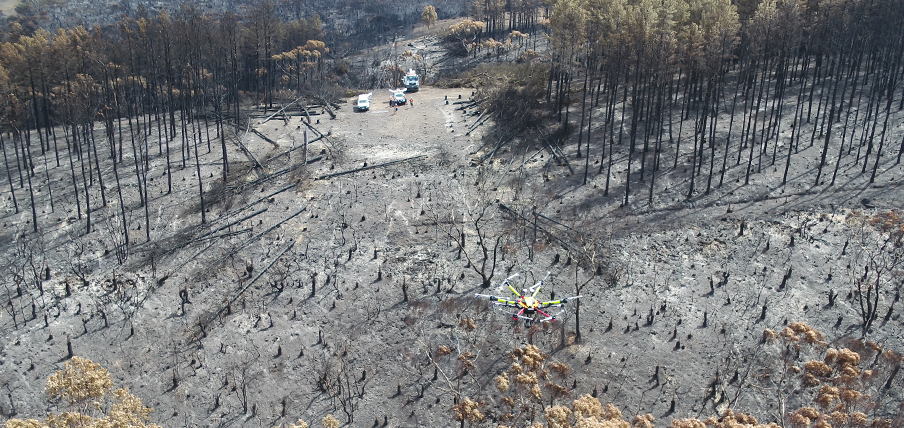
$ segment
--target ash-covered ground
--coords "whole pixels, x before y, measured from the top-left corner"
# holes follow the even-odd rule
[[[492,378],[509,368],[511,350],[530,342],[571,370],[563,380],[569,395],[544,398],[544,403],[567,402],[588,392],[630,414],[651,413],[663,427],[673,418],[710,417],[729,407],[756,415],[760,421],[781,421],[781,410],[810,403],[814,392],[795,383],[776,384],[784,361],[824,352],[804,346],[803,355],[783,356],[781,344],[762,343],[763,331],[801,321],[824,333],[830,347],[850,347],[861,335],[858,296],[852,291],[875,241],[854,211],[870,218],[901,206],[901,170],[889,152],[873,185],[856,165],[842,165],[836,186],[813,186],[813,164],[793,163],[788,185],[780,186],[782,166],[765,163],[745,186],[743,163],[728,170],[723,185],[702,196],[686,199],[686,150],[675,168],[664,168],[651,204],[642,183],[624,206],[624,169],[613,168],[609,196],[603,194],[606,176],[595,174],[582,186],[581,160],[569,153],[574,173],[541,146],[503,150],[483,164],[485,125],[472,128],[474,108],[464,108],[472,90],[425,87],[413,95],[415,105],[389,109],[386,90],[376,90],[372,110],[360,114],[344,103],[333,120],[323,113],[308,128],[300,118],[257,114],[251,123],[260,135],[242,130],[229,136],[230,179],[223,184],[220,148],[198,145],[206,208],[203,224],[194,162],[172,169],[173,192],[168,195],[165,157],[158,155],[156,129],[151,134],[147,242],[144,209],[137,201],[136,180],[128,160],[120,169],[131,246],[123,251],[120,205],[107,181],[107,206],[99,207],[99,186],[92,187],[92,233],[76,210],[69,166],[35,153],[39,234],[33,233],[26,191],[16,188],[21,210],[15,213],[7,190],[2,201],[2,240],[6,277],[0,355],[0,409],[4,418],[38,417],[60,408],[43,397],[45,377],[62,367],[70,341],[74,353],[99,363],[154,410],[152,420],[164,426],[274,426],[301,418],[314,423],[331,413],[348,426],[451,426],[453,400],[458,393],[480,402],[486,419],[477,426],[496,426],[508,411]],[[581,295],[578,319],[574,302],[556,322],[527,328],[472,294],[509,295],[499,282],[516,273],[515,288],[529,287],[550,272],[540,298]],[[878,318],[865,337],[884,349],[901,353],[900,266],[880,288]],[[865,386],[879,403],[876,416],[893,417],[901,401],[901,376],[875,358],[875,384]],[[112,163],[102,163],[103,177],[112,176]],[[482,288],[482,276],[492,272],[490,287]],[[14,276],[25,278],[17,291]],[[515,425],[530,425],[525,415]]]

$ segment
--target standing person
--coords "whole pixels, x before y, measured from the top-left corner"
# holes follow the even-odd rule
[[[409,105],[410,103],[410,108],[412,109],[414,108],[414,104],[413,97],[409,97],[408,99]]]

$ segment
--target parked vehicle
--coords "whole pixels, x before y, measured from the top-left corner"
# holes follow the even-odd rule
[[[407,99],[404,94],[404,91],[398,90],[392,91],[393,94],[392,97],[393,100],[397,106],[405,105],[407,103]]]
[[[402,83],[405,87],[407,92],[415,92],[419,90],[419,77],[413,69],[409,69],[408,73],[402,77]]]
[[[356,107],[357,111],[368,111],[370,107],[370,97],[374,94],[369,93],[367,94],[362,94],[358,96]]]

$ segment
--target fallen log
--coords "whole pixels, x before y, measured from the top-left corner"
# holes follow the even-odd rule
[[[311,118],[311,114],[306,106],[300,104],[299,106],[300,106],[304,113],[307,119],[307,123],[306,124],[310,126]],[[303,121],[302,121],[303,123],[305,122]]]
[[[285,254],[294,247],[297,240],[293,240],[290,244],[271,260],[271,262],[263,269],[250,281],[244,287],[240,289],[238,293],[216,312],[216,314],[209,319],[216,319],[232,304],[236,301],[254,284]]]
[[[321,180],[354,173],[373,169],[385,167],[421,158],[425,157],[425,155],[420,155],[412,157],[379,164],[371,165],[364,167],[335,173],[327,174],[318,177],[314,180]]]
[[[538,230],[542,232],[556,240],[560,242],[563,247],[569,250],[572,250],[571,246],[566,242],[550,231],[539,225],[534,221],[525,217],[513,209],[499,202],[498,206],[505,211],[513,214],[520,218],[527,223],[532,225]]]
[[[249,238],[221,257],[215,262],[210,264],[208,268],[209,269],[219,266],[225,261],[239,251],[248,247],[252,242],[256,241],[268,233],[272,231],[299,215],[306,210],[306,205],[291,215],[263,231]],[[193,259],[198,256],[196,256],[191,259]]]
[[[481,125],[488,120],[490,116],[485,114],[487,112],[483,112],[478,118],[470,127],[468,131],[465,135],[470,135],[470,133],[474,131]]]
[[[310,123],[306,123],[302,121],[308,128],[318,136],[318,139],[323,138],[328,143],[330,152],[332,155],[332,150],[335,146],[329,138],[311,125]]]
[[[214,230],[205,233],[198,236],[191,241],[185,244],[187,245],[199,241],[215,233],[219,232],[243,221],[247,220],[265,212],[269,209],[267,208],[263,208],[243,217],[237,220],[231,222]]]
[[[240,140],[236,140],[240,148],[246,155],[255,165],[258,171],[263,171],[264,167],[251,152],[243,143],[243,141],[247,136],[248,133],[251,128],[250,123],[250,119],[246,128],[245,133]]]
[[[327,111],[331,118],[331,119],[335,119],[336,115],[330,107],[329,102],[321,97],[317,96],[318,99],[323,103],[322,107]]]
[[[551,144],[546,138],[540,129],[535,124],[535,127],[540,135],[541,135],[542,139],[546,144],[550,151],[550,153],[557,161],[564,162],[567,167],[572,174],[574,174],[574,170],[568,161],[566,156],[562,153],[556,153],[556,147]]]
[[[481,112],[479,116],[475,121],[475,122],[470,125],[469,124],[469,129],[473,130],[474,128],[480,124],[482,120],[485,120],[486,112]]]
[[[295,147],[287,150],[276,155],[265,161],[268,163],[273,160],[289,154],[290,153],[296,150],[304,148],[304,144]],[[308,145],[319,140],[324,137],[322,135],[312,140],[307,142]],[[307,162],[308,164],[315,161],[320,160],[320,156]]]
[[[277,190],[269,194],[243,206],[229,212],[225,215],[220,218],[224,218],[236,214],[276,195],[284,192],[296,186],[295,184],[291,184]],[[218,221],[218,219],[214,221]]]
[[[291,166],[272,173],[266,175],[252,182],[242,184],[242,186],[252,186],[260,184],[274,179],[291,171],[300,165],[300,163]],[[305,164],[310,164],[321,160],[323,156],[317,156],[306,161]],[[293,183],[290,187],[295,185]]]
[[[304,97],[299,97],[290,103],[284,106],[275,113],[274,113],[262,121],[261,123],[265,123],[267,122],[284,111],[285,109],[301,100]]]
[[[257,130],[253,128],[251,128],[251,132],[252,132],[272,145],[278,148],[280,147],[278,143],[269,138],[262,133]]]
[[[224,234],[206,236],[202,238],[195,239],[190,243],[198,242],[206,240],[215,240],[229,237],[239,235],[244,233],[253,231],[253,228],[244,228],[244,229],[233,231],[222,233]]]
[[[574,232],[578,232],[570,226],[564,224],[546,216],[538,213],[537,216],[544,219],[566,228]]]
[[[490,153],[482,157],[482,160],[491,159],[495,156],[496,153],[501,147],[503,145],[510,141],[516,134],[512,134],[507,136],[502,137],[496,144]]]

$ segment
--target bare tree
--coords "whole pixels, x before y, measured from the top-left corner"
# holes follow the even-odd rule
[[[858,212],[851,213],[846,219],[851,226],[851,236],[849,241],[853,243],[850,250],[849,275],[857,305],[857,310],[861,320],[861,338],[866,336],[879,313],[880,299],[894,285],[899,290],[901,273],[899,269],[904,261],[904,224],[900,216],[900,212],[895,210],[871,216],[866,216]]]
[[[459,257],[464,257],[468,267],[481,277],[481,285],[484,289],[490,286],[495,273],[506,234],[498,225],[497,210],[498,202],[494,196],[495,188],[491,188],[491,177],[482,170],[477,173],[473,186],[478,189],[472,190],[468,184],[455,180],[447,184],[449,188],[442,190],[453,196],[449,198],[450,204],[445,207],[430,206],[429,214],[437,227],[448,237],[457,250]]]

